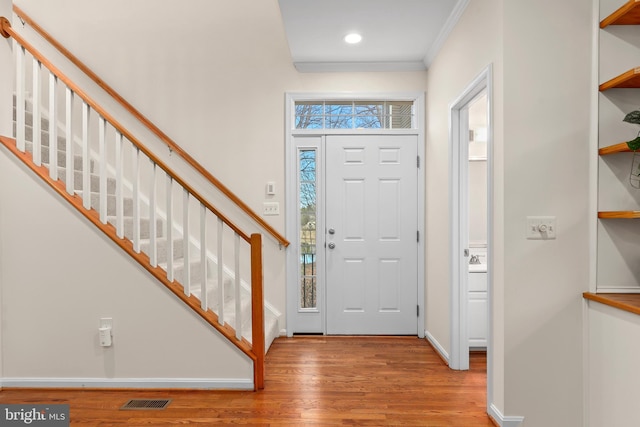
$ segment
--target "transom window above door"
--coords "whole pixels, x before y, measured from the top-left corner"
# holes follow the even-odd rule
[[[368,101],[340,100],[336,101],[326,100],[315,100],[311,101],[295,101],[295,129],[416,129],[414,101],[384,101],[378,100]]]

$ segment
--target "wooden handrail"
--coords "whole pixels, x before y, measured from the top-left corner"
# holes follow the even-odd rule
[[[251,218],[272,236],[282,245],[286,247],[291,243],[263,219],[218,179],[209,172],[188,153],[120,95],[111,87],[87,66],[69,51],[17,6],[14,3],[13,8],[15,13],[58,50],[120,104],[124,108],[138,120],[197,171],[234,203],[246,214]],[[0,29],[4,26],[0,23]]]
[[[63,73],[38,51],[17,33],[16,33],[8,22],[0,20],[0,25],[3,31],[12,37],[29,52],[52,73],[58,78],[87,104],[124,136],[151,160],[161,168],[208,209],[219,218],[245,241],[250,244],[250,237],[216,208],[212,205],[192,187],[174,171],[153,153],[136,138],[119,122],[101,106],[90,97],[75,83]]]

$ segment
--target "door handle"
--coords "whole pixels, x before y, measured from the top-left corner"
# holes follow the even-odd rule
[[[334,249],[336,246],[334,242],[330,242],[328,245],[329,250],[330,249]]]

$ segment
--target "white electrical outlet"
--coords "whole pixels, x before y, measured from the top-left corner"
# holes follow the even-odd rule
[[[100,318],[99,337],[101,347],[110,347],[112,344],[112,334],[113,318]]]
[[[556,238],[556,216],[528,216],[526,219],[526,238],[532,240],[534,239],[539,240],[548,240]]]
[[[100,327],[103,328],[112,328],[113,326],[113,319],[111,318],[101,318],[100,321]]]
[[[263,215],[268,216],[272,216],[279,215],[279,202],[264,202],[263,205]]]

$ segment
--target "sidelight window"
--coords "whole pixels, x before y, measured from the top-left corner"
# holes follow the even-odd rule
[[[316,199],[317,187],[316,183],[317,179],[317,149],[299,149],[299,188],[298,193],[300,210],[299,214],[300,222],[299,226],[300,240],[300,309],[317,309],[317,269],[316,246],[316,231],[317,209]]]

